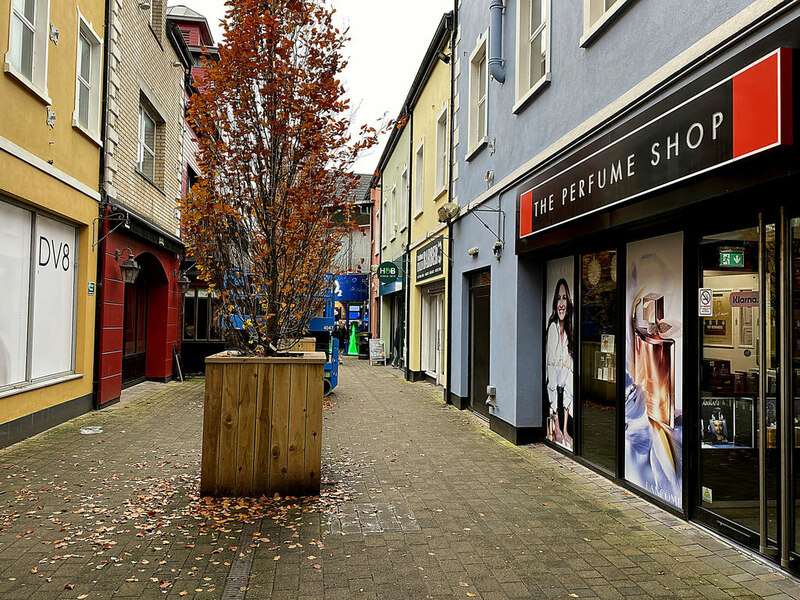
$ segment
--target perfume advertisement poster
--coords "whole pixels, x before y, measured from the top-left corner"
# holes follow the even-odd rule
[[[682,287],[683,235],[678,233],[627,244],[626,331],[625,476],[627,480],[676,507],[682,507],[682,365],[683,335],[681,325],[683,293]]]
[[[575,349],[574,322],[574,264],[572,256],[548,262],[546,271],[545,348],[545,376],[546,392],[545,397],[547,425],[546,434],[548,439],[569,451],[573,451],[574,421],[573,393],[574,375],[573,369]]]

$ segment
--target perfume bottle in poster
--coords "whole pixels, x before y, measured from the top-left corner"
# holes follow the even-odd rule
[[[678,327],[664,319],[664,295],[656,293],[648,293],[635,305],[633,318],[634,346],[633,350],[634,380],[645,392],[646,411],[649,418],[671,428],[675,426],[675,342],[673,337],[677,332]],[[642,306],[640,319],[637,309]]]
[[[625,400],[625,479],[676,507],[682,507],[682,336],[680,321],[683,310],[683,237],[681,232],[631,243],[627,247],[627,273],[626,294],[627,320]]]

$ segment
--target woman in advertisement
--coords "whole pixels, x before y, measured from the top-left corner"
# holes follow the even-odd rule
[[[574,309],[566,279],[560,278],[556,283],[551,315],[547,323],[546,344],[546,366],[547,388],[550,410],[547,433],[549,439],[571,450],[573,449],[572,428],[573,392],[573,359],[574,355],[573,326],[572,322]]]

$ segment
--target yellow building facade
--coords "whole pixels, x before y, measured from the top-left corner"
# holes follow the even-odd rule
[[[3,54],[3,72],[0,76],[0,96],[3,108],[0,112],[0,277],[5,293],[0,319],[0,447],[18,441],[93,408],[93,370],[97,258],[93,245],[100,197],[98,190],[101,143],[105,1],[101,0],[0,0],[0,50]]]
[[[411,143],[410,224],[408,295],[408,375],[411,380],[425,379],[445,386],[447,369],[448,243],[447,226],[439,221],[437,211],[449,199],[450,177],[450,109],[451,79],[449,15],[445,15],[432,41],[420,72],[418,88],[413,98]]]

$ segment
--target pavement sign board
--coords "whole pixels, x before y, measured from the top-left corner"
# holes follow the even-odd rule
[[[381,338],[369,339],[369,364],[381,362],[385,365],[386,363],[385,340]]]

